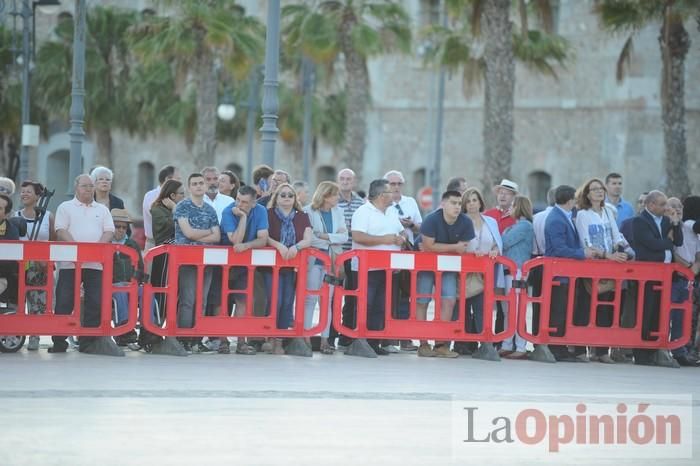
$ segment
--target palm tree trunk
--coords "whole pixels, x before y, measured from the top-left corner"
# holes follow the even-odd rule
[[[513,113],[514,104],[515,64],[512,41],[512,25],[509,19],[511,0],[486,0],[482,18],[485,46],[484,58],[485,62],[485,95],[483,129],[484,161],[484,176],[483,180],[484,194],[490,193],[492,186],[498,183],[501,178],[510,178],[513,146],[514,120]]]
[[[667,13],[667,17],[662,27],[659,39],[662,57],[662,87],[661,91],[663,128],[664,134],[666,182],[665,190],[667,195],[682,198],[690,194],[691,190],[688,175],[688,159],[685,129],[684,74],[685,59],[690,45],[690,40],[681,18]]]
[[[356,172],[358,186],[361,186],[362,171],[367,132],[366,119],[370,99],[369,90],[369,76],[365,58],[355,50],[352,43],[351,32],[357,20],[352,11],[349,7],[344,15],[341,27],[341,46],[345,59],[345,65],[347,77],[346,88],[346,132],[342,150],[342,163]]]
[[[196,84],[197,90],[196,101],[197,123],[197,132],[195,136],[194,147],[195,165],[198,170],[214,164],[214,157],[217,144],[216,133],[216,118],[218,77],[213,68],[213,59],[211,55],[201,52],[195,68],[197,72]]]
[[[114,169],[112,157],[113,141],[110,128],[99,128],[95,130],[97,150],[97,158],[94,164]]]

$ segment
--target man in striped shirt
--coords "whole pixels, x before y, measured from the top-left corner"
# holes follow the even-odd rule
[[[338,205],[344,212],[344,217],[348,233],[348,241],[343,244],[343,251],[349,251],[352,247],[351,221],[353,215],[357,209],[366,202],[353,190],[356,184],[356,176],[354,171],[348,168],[344,168],[338,172],[337,178],[337,182],[339,186],[340,194]],[[356,323],[356,306],[355,297],[347,296],[345,301],[342,312],[343,317],[342,321],[344,325],[354,328]],[[356,280],[357,280],[356,274],[351,272],[350,265],[350,261],[345,262],[345,273],[346,279],[344,287],[347,289],[355,289],[357,286]],[[349,346],[351,340],[347,337],[338,335],[338,333],[331,325],[331,330],[329,338],[329,342],[333,342],[336,336],[339,336],[338,344],[344,346]]]

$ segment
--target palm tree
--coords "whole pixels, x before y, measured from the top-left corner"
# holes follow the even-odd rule
[[[482,181],[485,192],[490,192],[491,187],[503,178],[510,178],[513,148],[514,122],[513,118],[516,59],[531,70],[554,78],[558,75],[553,64],[565,65],[569,44],[563,37],[554,34],[551,6],[548,0],[534,2],[503,0],[448,0],[447,4],[451,20],[450,27],[434,26],[425,31],[431,45],[425,58],[453,71],[462,68],[464,93],[469,97],[483,82],[485,90],[483,129],[484,161],[484,175]],[[512,5],[517,5],[518,24],[514,25],[510,18]],[[532,29],[530,18],[537,17],[542,29]]]
[[[0,175],[14,178],[18,167],[18,138],[20,123],[20,108],[18,98],[19,94],[16,83],[11,83],[9,70],[12,65],[11,40],[10,32],[0,24],[0,69],[3,73],[0,73]]]
[[[264,33],[261,23],[252,17],[246,16],[243,9],[230,0],[163,0],[163,4],[174,9],[172,16],[149,18],[133,30],[132,38],[136,54],[146,63],[164,62],[173,64],[178,85],[178,90],[184,97],[193,91],[186,85],[193,81],[196,116],[196,131],[194,135],[194,157],[196,166],[213,165],[216,146],[216,110],[218,102],[220,73],[239,79],[245,77],[261,53]]]
[[[408,14],[398,2],[391,1],[351,0],[324,0],[302,4],[288,5],[283,10],[285,43],[290,47],[297,48],[317,63],[331,67],[335,60],[342,56],[345,72],[345,116],[346,132],[342,149],[342,163],[353,168],[359,173],[362,166],[366,144],[367,114],[370,103],[370,83],[367,61],[370,57],[396,50],[406,52],[410,50],[411,32]]]
[[[601,0],[594,7],[604,29],[615,32],[627,32],[629,35],[622,49],[617,62],[617,82],[624,80],[626,67],[631,61],[634,35],[641,29],[650,24],[660,24],[659,43],[662,60],[661,91],[662,119],[665,149],[666,193],[681,198],[690,194],[691,190],[688,175],[688,158],[686,142],[685,103],[685,59],[690,46],[690,39],[684,25],[685,21],[698,14],[698,5],[696,0],[641,0],[637,1],[623,0]]]
[[[131,63],[125,33],[136,21],[136,12],[109,7],[94,7],[87,14],[86,59],[86,100],[85,125],[87,132],[95,136],[98,153],[96,163],[107,166],[113,166],[112,153],[112,133],[114,129],[133,129],[135,109],[125,97],[132,75]],[[65,20],[59,23],[54,31],[56,39],[43,43],[38,52],[33,85],[36,96],[43,107],[55,117],[65,118],[69,112],[71,100],[73,21]]]

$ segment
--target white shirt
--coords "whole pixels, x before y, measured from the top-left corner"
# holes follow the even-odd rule
[[[683,245],[674,248],[675,252],[683,259],[688,262],[693,263],[695,262],[696,253],[700,252],[700,235],[697,235],[693,230],[694,220],[687,220],[682,224],[683,238]]]
[[[143,221],[144,229],[145,236],[149,239],[153,239],[152,221],[152,217],[150,211],[152,205],[155,201],[160,193],[161,187],[159,186],[147,192],[144,196],[142,204]]]
[[[212,206],[216,212],[219,225],[221,221],[223,210],[234,202],[233,198],[227,195],[218,192],[213,200],[206,193],[204,196],[204,202]]]
[[[533,220],[534,235],[533,244],[533,255],[544,255],[545,251],[545,225],[547,217],[554,207],[549,205],[546,209],[534,215]]]
[[[576,226],[580,241],[581,247],[594,247],[602,250],[607,253],[613,253],[616,245],[621,243],[626,246],[627,242],[624,237],[619,231],[616,221],[614,211],[614,207],[610,207],[606,204],[605,208],[599,214],[592,209],[578,210],[576,218]]]
[[[359,231],[372,236],[381,236],[389,234],[397,235],[404,231],[404,228],[395,216],[391,216],[387,213],[381,211],[370,202],[359,207],[352,216],[352,231]],[[401,250],[400,246],[393,244],[389,245],[385,244],[369,246],[358,243],[353,239],[353,249],[388,250]],[[392,208],[388,206],[387,211]]]
[[[75,198],[61,203],[57,210],[55,218],[55,230],[66,230],[73,238],[77,242],[86,242],[97,243],[105,232],[114,232],[115,229],[112,217],[107,207],[100,203],[93,201],[89,204],[84,204]],[[87,262],[82,265],[83,268],[102,270],[102,265],[98,263]],[[60,268],[68,269],[75,268],[75,264],[71,262],[62,262],[57,265]]]
[[[405,218],[410,217],[412,222],[418,226],[422,223],[422,217],[417,203],[414,198],[402,195],[402,196],[399,202],[394,202],[388,208],[387,206],[386,214],[391,217],[396,218],[397,222],[401,218]],[[404,230],[407,234],[408,239],[412,244],[414,241],[414,235],[412,230],[408,228]]]
[[[24,218],[27,223],[27,234],[19,238],[20,240],[25,241],[29,240],[29,235],[31,235],[34,228],[38,229],[38,233],[35,240],[42,241],[48,241],[50,234],[50,218],[51,212],[47,209],[40,225],[34,226],[37,218],[29,219],[22,214],[22,210],[19,210],[14,214],[18,217]],[[692,231],[692,225],[691,228]]]

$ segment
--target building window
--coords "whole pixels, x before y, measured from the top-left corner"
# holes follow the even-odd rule
[[[547,193],[552,185],[551,175],[543,171],[536,171],[528,174],[528,190],[533,206],[537,211],[542,210],[547,207]]]
[[[334,167],[330,166],[320,166],[317,170],[317,174],[316,178],[318,183],[325,181],[335,181],[336,177],[336,171]]]
[[[143,199],[145,193],[149,191],[155,187],[155,182],[156,178],[155,173],[155,169],[153,164],[149,162],[141,162],[138,166],[138,199]]]
[[[441,0],[420,0],[420,9],[419,14],[421,27],[436,25],[440,23],[440,18]]]

